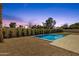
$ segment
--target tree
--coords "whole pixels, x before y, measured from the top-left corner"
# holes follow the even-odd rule
[[[32,22],[29,22],[28,25],[29,28],[32,28],[33,25]]]
[[[54,21],[53,18],[49,17],[51,18],[48,18],[45,22],[44,24],[43,22],[43,26],[47,28],[53,28],[56,23],[55,19]]]
[[[34,25],[30,28],[37,28],[37,25]]]
[[[64,25],[60,27],[63,29],[67,29],[68,28],[68,24],[64,24]]]
[[[2,27],[2,4],[0,2],[0,42],[3,42],[3,38]]]
[[[23,28],[23,25],[19,25],[20,28]]]
[[[79,22],[77,23],[71,24],[69,27],[69,28],[74,29],[79,29]]]
[[[56,22],[57,21],[53,20],[53,28],[55,26]]]
[[[16,28],[16,23],[14,22],[12,22],[9,24],[10,28]]]
[[[30,28],[40,29],[44,27],[40,25],[34,25]]]

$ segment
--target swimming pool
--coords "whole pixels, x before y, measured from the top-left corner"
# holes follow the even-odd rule
[[[64,37],[64,35],[62,34],[42,34],[40,35],[39,35],[34,36],[43,40],[47,40],[50,41],[58,39]]]

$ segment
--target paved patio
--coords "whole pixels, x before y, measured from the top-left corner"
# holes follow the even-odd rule
[[[2,43],[0,43],[0,55],[4,56],[2,55],[15,56],[79,56],[79,54],[72,52],[71,51],[56,47],[56,46],[50,45],[48,44],[52,42],[50,42],[45,40],[41,40],[37,38],[28,36],[24,37],[14,38],[4,39],[4,42]]]
[[[79,54],[79,35],[69,35],[67,36],[66,36],[63,38],[56,40],[49,44],[59,47],[60,47],[65,49]]]

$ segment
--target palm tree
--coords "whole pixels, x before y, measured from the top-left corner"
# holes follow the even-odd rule
[[[3,38],[2,29],[2,4],[0,2],[0,42],[3,42]]]

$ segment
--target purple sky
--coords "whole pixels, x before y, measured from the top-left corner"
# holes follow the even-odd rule
[[[43,24],[41,23],[46,21],[44,20],[46,20],[50,17],[52,17],[55,21],[56,19],[56,26],[60,26],[66,23],[69,24],[76,23],[74,22],[79,22],[79,4],[77,3],[73,4],[75,3],[68,3],[70,4],[66,3],[61,4],[63,3],[49,3],[51,4],[47,3],[35,3],[37,4],[33,3],[26,3],[20,4],[22,3],[15,3],[17,4],[13,3],[15,4],[10,3],[8,4],[3,4],[3,13],[2,11],[3,17],[3,24],[5,25],[6,24],[7,25],[11,22],[16,22],[18,26],[19,24],[22,25],[26,25],[30,22],[34,24]]]

